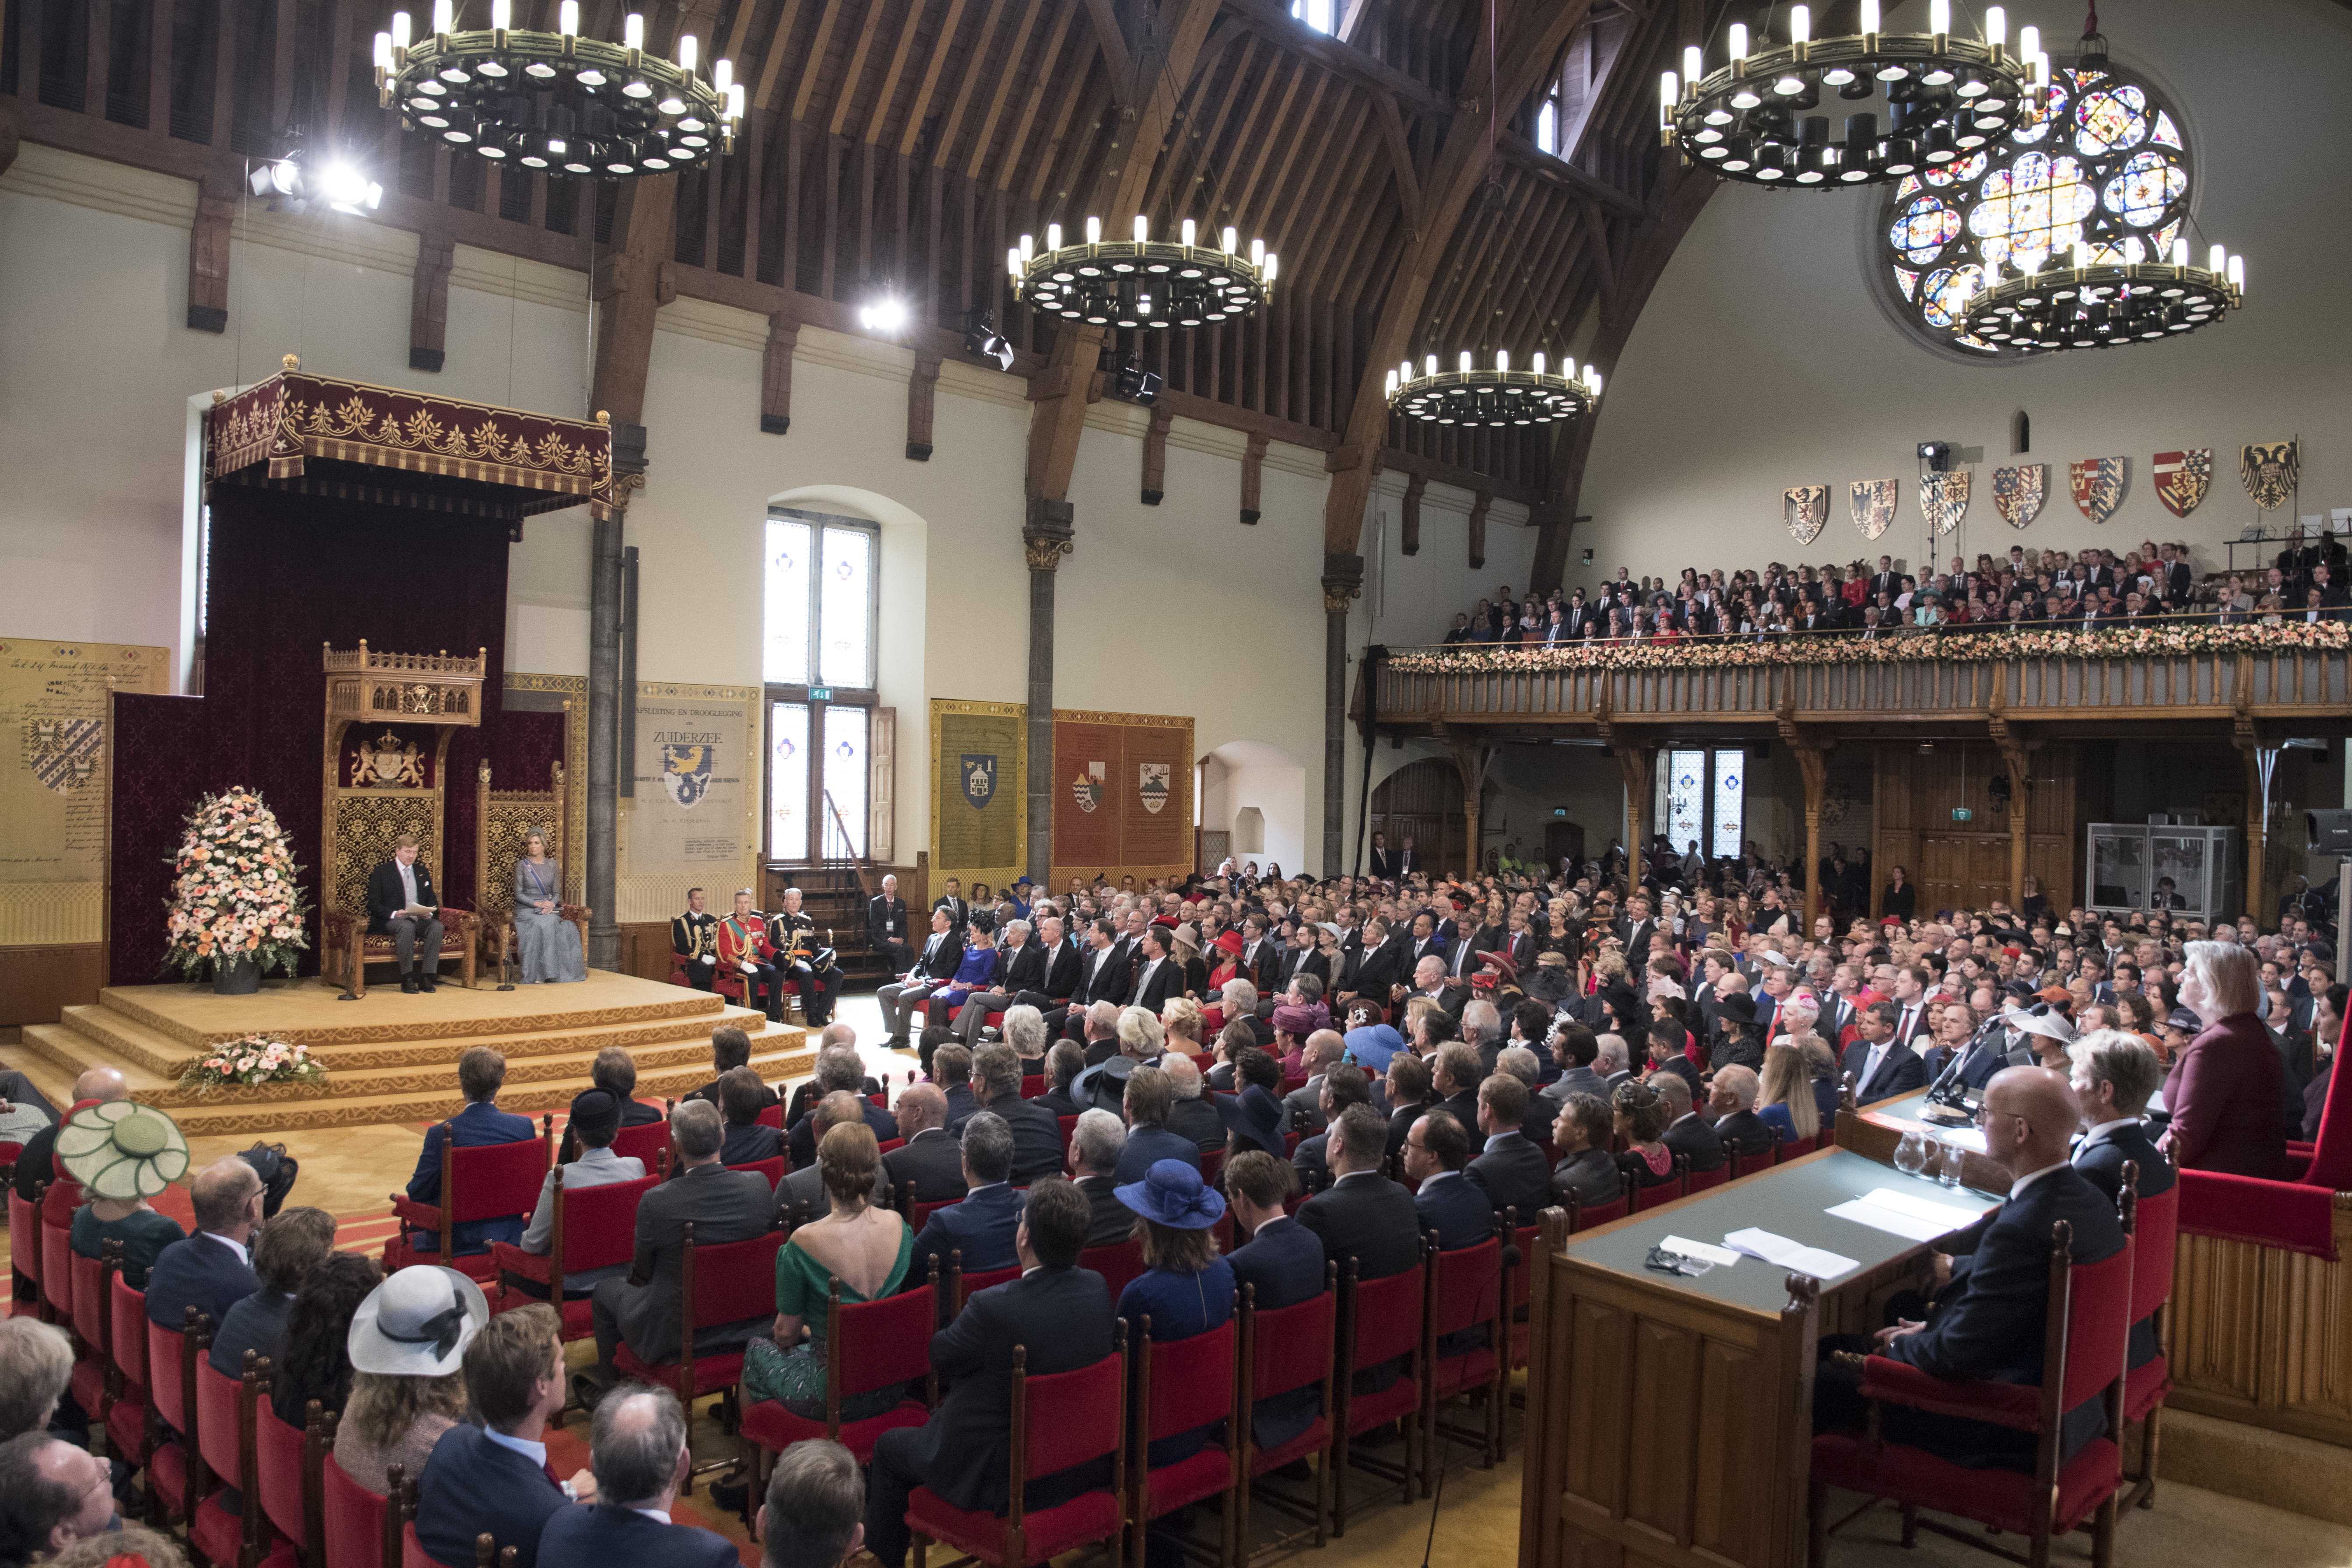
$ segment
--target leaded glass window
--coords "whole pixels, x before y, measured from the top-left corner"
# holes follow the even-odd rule
[[[763,671],[769,700],[767,793],[768,858],[786,865],[866,854],[868,842],[871,752],[877,678],[879,538],[876,524],[861,520],[776,507],[767,520],[764,540]]]
[[[1743,847],[1746,752],[1738,747],[1712,750],[1671,750],[1663,753],[1654,788],[1654,819],[1677,856],[1686,853],[1695,843],[1708,858],[1737,858]]]

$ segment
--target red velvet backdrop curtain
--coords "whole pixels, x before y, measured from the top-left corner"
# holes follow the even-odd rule
[[[241,783],[258,790],[291,836],[314,906],[318,898],[325,645],[425,653],[488,651],[480,727],[457,730],[448,747],[445,848],[434,871],[442,900],[467,908],[475,901],[475,767],[500,730],[509,525],[502,521],[216,481],[211,488],[205,691],[194,722],[151,705],[176,700],[142,699],[119,713],[113,850],[116,884],[111,984],[153,982],[163,950],[160,898],[169,884],[150,891],[136,874],[175,850],[180,820],[201,793]],[[517,743],[541,757],[536,777],[545,786],[545,724],[530,723]],[[141,759],[139,788],[123,788],[122,758]],[[315,973],[319,930],[314,917],[305,973]]]

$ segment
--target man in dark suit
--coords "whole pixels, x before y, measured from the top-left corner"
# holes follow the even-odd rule
[[[911,1016],[929,992],[954,975],[962,959],[962,947],[955,933],[955,922],[945,907],[933,909],[930,922],[930,934],[923,949],[910,968],[892,983],[882,985],[877,992],[887,1041],[902,1047],[911,1027]]]
[[[961,1146],[945,1132],[946,1102],[943,1093],[934,1085],[917,1083],[901,1093],[896,1110],[898,1134],[904,1142],[902,1146],[882,1156],[882,1163],[893,1191],[908,1195],[912,1202],[932,1203],[961,1199],[967,1190]]]
[[[946,879],[944,892],[934,903],[934,910],[946,910],[951,930],[956,935],[960,945],[971,907],[962,896],[960,880],[951,877]]]
[[[367,886],[368,934],[392,937],[404,994],[433,993],[445,930],[429,869],[419,862],[419,840],[414,833],[403,833],[396,837],[393,858],[372,870]],[[427,911],[420,915],[407,912],[417,908]],[[415,971],[421,952],[421,973]]]
[[[1179,1160],[1199,1170],[1202,1152],[1194,1141],[1168,1130],[1167,1121],[1173,1104],[1173,1088],[1166,1074],[1158,1068],[1138,1065],[1128,1075],[1123,1099],[1124,1116],[1128,1125],[1128,1139],[1116,1173],[1122,1184],[1144,1181],[1153,1163],[1162,1160]]]
[[[2064,1078],[2045,1068],[2013,1067],[1996,1076],[1985,1092],[1984,1127],[1989,1154],[2013,1176],[2010,1192],[1968,1257],[1937,1266],[1949,1274],[1925,1321],[1903,1319],[1875,1335],[1876,1352],[1937,1376],[2038,1387],[2042,1378],[2053,1226],[2062,1219],[2071,1227],[2071,1257],[2078,1265],[2099,1262],[2121,1250],[2125,1240],[2114,1205],[2066,1161],[2068,1142],[2080,1120],[2080,1108]],[[2036,1451],[2032,1435],[1984,1423],[1888,1405],[1883,1414],[1885,1436],[1967,1468],[2031,1470]],[[1865,1416],[1857,1372],[1830,1359],[1829,1350],[1871,1348],[1853,1335],[1826,1338],[1815,1384],[1814,1421],[1816,1431],[1858,1429]],[[2068,1457],[2105,1430],[2104,1410],[2096,1395],[2063,1415],[2062,1455]]]
[[[1553,1115],[1570,1094],[1582,1092],[1607,1100],[1610,1089],[1593,1068],[1600,1050],[1597,1035],[1580,1024],[1562,1021],[1554,1027],[1550,1049],[1560,1069],[1559,1078],[1542,1089],[1538,1098],[1551,1101]]]
[[[1726,1163],[1724,1146],[1714,1128],[1695,1111],[1693,1095],[1687,1080],[1675,1073],[1654,1074],[1652,1083],[1667,1105],[1668,1124],[1661,1141],[1673,1154],[1688,1159],[1688,1169],[1694,1173],[1710,1172],[1722,1168]]]
[[[1284,1163],[1264,1151],[1249,1150],[1233,1154],[1223,1169],[1223,1181],[1236,1224],[1245,1227],[1251,1239],[1228,1255],[1236,1290],[1258,1311],[1275,1311],[1306,1301],[1327,1287],[1326,1263],[1320,1237],[1284,1212],[1284,1202],[1297,1191]],[[1309,1426],[1320,1409],[1320,1388],[1313,1384],[1253,1403],[1253,1434],[1261,1448],[1272,1448],[1294,1439]]]
[[[538,1557],[551,1565],[604,1561],[641,1568],[730,1568],[740,1562],[736,1548],[722,1536],[696,1526],[667,1522],[679,1489],[691,1471],[686,1414],[670,1390],[635,1384],[596,1409],[592,1429],[591,1467],[596,1484],[596,1501],[589,1506],[563,1508],[550,1515],[540,1540]]]
[[[1074,1184],[1088,1201],[1090,1219],[1086,1246],[1091,1247],[1116,1245],[1128,1239],[1135,1229],[1136,1213],[1118,1198],[1116,1172],[1127,1142],[1127,1128],[1115,1113],[1097,1108],[1083,1112],[1074,1129],[1067,1159]]]
[[[1375,831],[1371,837],[1369,875],[1375,879],[1392,880],[1397,877],[1395,854],[1388,847],[1384,832]]]
[[[1243,921],[1244,945],[1241,968],[1265,995],[1276,994],[1279,988],[1277,976],[1281,957],[1279,941],[1271,933],[1268,921],[1263,913],[1252,912]]]
[[[968,995],[953,1019],[952,1031],[968,1047],[977,1047],[989,1013],[1003,1014],[1023,994],[1038,994],[1046,979],[1046,951],[1034,940],[1030,921],[1015,920],[1006,922],[1003,946],[999,949],[996,982]]]
[[[1205,1082],[1195,1060],[1180,1050],[1171,1050],[1161,1058],[1160,1068],[1169,1076],[1173,1098],[1167,1123],[1169,1131],[1192,1141],[1203,1152],[1223,1147],[1226,1130],[1205,1093]]]
[[[415,1526],[419,1542],[435,1562],[457,1563],[471,1559],[477,1535],[489,1533],[500,1548],[515,1549],[515,1568],[534,1568],[545,1522],[573,1501],[549,1468],[543,1435],[550,1421],[559,1417],[567,1397],[560,1320],[549,1305],[534,1304],[492,1317],[465,1347],[462,1371],[475,1418],[451,1427],[437,1440],[419,1482]],[[573,1477],[574,1491],[593,1479],[590,1471]]]
[[[1049,913],[1038,919],[1036,946],[1041,955],[1043,979],[1033,988],[1017,992],[1013,1002],[1036,1007],[1048,1017],[1049,1038],[1055,1017],[1067,1007],[1084,980],[1087,968],[1086,954],[1079,943],[1067,935],[1062,916]]]
[[[1753,1110],[1760,1091],[1760,1080],[1753,1068],[1733,1064],[1716,1070],[1704,1112],[1724,1151],[1737,1149],[1744,1160],[1769,1153],[1771,1145],[1770,1128]]]
[[[284,1331],[295,1293],[311,1268],[330,1256],[336,1227],[333,1216],[316,1207],[288,1207],[268,1220],[253,1242],[251,1261],[260,1287],[234,1305],[218,1322],[208,1358],[222,1375],[242,1378],[246,1351],[282,1362]]]
[[[1073,1084],[1087,1064],[1084,1047],[1066,1040],[1056,1042],[1047,1054],[1046,1062],[1049,1085],[1037,1102],[1054,1114],[1057,1121],[1062,1117],[1077,1115],[1084,1108],[1073,1098]]]
[[[896,875],[884,876],[881,893],[867,903],[867,924],[869,942],[876,955],[886,960],[891,973],[901,973],[911,967],[913,962],[907,907],[899,894]]]
[[[915,1487],[926,1487],[952,1509],[996,1514],[1007,1508],[1013,1349],[1021,1346],[1029,1375],[1060,1373],[1095,1365],[1112,1352],[1111,1313],[1102,1278],[1076,1267],[1091,1219],[1087,1198],[1066,1181],[1052,1180],[1034,1186],[1013,1242],[1024,1272],[1016,1281],[979,1292],[930,1343],[931,1366],[949,1385],[948,1396],[922,1427],[887,1432],[876,1442],[868,1490],[865,1544],[886,1568],[902,1568],[909,1541],[904,1513]],[[1024,1506],[1032,1513],[1067,1500],[1107,1480],[1107,1468],[1091,1465],[1057,1476],[1027,1478]]]
[[[458,1085],[467,1102],[459,1115],[427,1130],[417,1163],[405,1190],[408,1197],[418,1204],[437,1205],[441,1197],[442,1142],[446,1136],[459,1148],[524,1142],[539,1135],[529,1117],[499,1111],[495,1102],[506,1072],[505,1058],[494,1049],[476,1046],[462,1054],[458,1066]],[[454,1229],[454,1244],[459,1256],[487,1252],[493,1241],[520,1242],[528,1211],[512,1216],[457,1223]],[[412,1234],[411,1244],[420,1252],[438,1251],[437,1232]]]
[[[929,1258],[937,1258],[943,1272],[956,1260],[952,1255],[961,1251],[961,1267],[967,1275],[1011,1267],[1016,1260],[1015,1238],[1024,1195],[1008,1184],[1014,1148],[1013,1131],[1002,1118],[985,1110],[975,1113],[965,1124],[961,1142],[962,1173],[968,1190],[961,1202],[933,1213],[915,1239],[910,1272],[921,1272]]]
[[[869,1097],[863,1062],[854,1047],[824,1046],[818,1050],[814,1076],[816,1092],[790,1128],[786,1145],[794,1170],[805,1169],[815,1163],[817,1140],[825,1129],[816,1124],[816,1102],[834,1093],[848,1093],[857,1100],[861,1117],[880,1143],[901,1136],[896,1117],[889,1109],[874,1104]]]
[[[972,1088],[978,1106],[1001,1117],[1013,1131],[1013,1153],[1010,1182],[1022,1188],[1061,1171],[1065,1156],[1056,1115],[1034,1101],[1023,1100],[1019,1092],[1022,1075],[1019,1055],[1010,1045],[1000,1043],[982,1047],[974,1055]]]
[[[1414,1267],[1420,1260],[1420,1219],[1411,1194],[1381,1173],[1386,1152],[1386,1126],[1379,1114],[1367,1105],[1347,1107],[1333,1123],[1325,1155],[1335,1178],[1332,1187],[1310,1199],[1298,1212],[1297,1220],[1321,1240],[1327,1258],[1338,1264],[1343,1279],[1352,1259],[1359,1281],[1384,1279]],[[1393,1362],[1360,1372],[1354,1381],[1359,1392],[1379,1392],[1393,1384],[1399,1365]]]
[[[1329,1121],[1349,1104],[1372,1103],[1372,1083],[1360,1068],[1337,1063],[1307,1087],[1315,1092],[1318,1109],[1315,1124],[1328,1129]],[[1329,1186],[1331,1175],[1328,1163],[1328,1130],[1301,1139],[1291,1160],[1302,1190],[1312,1194]],[[1373,1106],[1385,1116],[1385,1106]]]
[[[1493,1234],[1494,1214],[1483,1193],[1463,1174],[1472,1148],[1471,1135],[1447,1112],[1440,1109],[1415,1120],[1402,1149],[1404,1173],[1418,1184],[1411,1197],[1422,1230],[1433,1238],[1440,1250],[1454,1250],[1481,1244]]]
[[[1485,1144],[1467,1165],[1468,1181],[1482,1194],[1495,1215],[1515,1210],[1517,1225],[1530,1225],[1550,1203],[1550,1167],[1542,1152],[1525,1133],[1524,1124],[1531,1097],[1525,1083],[1512,1074],[1497,1072],[1485,1079],[1478,1091],[1478,1131]]]
[[[1391,1002],[1391,988],[1404,983],[1409,975],[1409,935],[1392,931],[1388,921],[1377,916],[1365,922],[1362,936],[1364,951],[1350,988],[1340,993],[1341,1003],[1360,994],[1386,1006]]]
[[[1478,1085],[1483,1081],[1476,1048],[1454,1040],[1440,1047],[1434,1055],[1432,1072],[1433,1105],[1450,1110],[1467,1134],[1477,1126]]]
[[[1411,959],[1417,965],[1423,958],[1435,957],[1443,963],[1447,951],[1446,940],[1436,931],[1434,916],[1425,910],[1413,918],[1412,924],[1412,935],[1409,952]]]
[[[1895,1038],[1901,1010],[1895,1002],[1880,1002],[1866,1007],[1856,1021],[1857,1040],[1845,1053],[1842,1071],[1855,1079],[1857,1103],[1866,1104],[1924,1088],[1927,1079],[1924,1062],[1910,1046]]]
[[[1133,984],[1132,1005],[1145,1008],[1156,1017],[1171,997],[1183,994],[1184,975],[1182,966],[1172,960],[1171,953],[1171,935],[1165,927],[1151,925],[1143,931],[1139,951],[1139,961]]]
[[[236,1156],[224,1156],[198,1173],[191,1194],[198,1232],[163,1248],[149,1273],[145,1300],[150,1321],[175,1331],[184,1326],[186,1309],[193,1306],[219,1324],[226,1320],[232,1307],[261,1288],[259,1277],[249,1264],[248,1246],[264,1215],[265,1187],[251,1165]]]
[[[1123,1005],[1128,994],[1132,969],[1111,919],[1098,916],[1090,928],[1082,977],[1064,1016],[1060,1031],[1066,1038],[1081,1041],[1087,1037],[1086,1010],[1099,1001]]]
[[[575,1374],[574,1388],[592,1409],[614,1379],[613,1359],[622,1342],[648,1365],[675,1363],[680,1344],[680,1293],[686,1223],[694,1223],[696,1244],[704,1246],[751,1239],[769,1229],[775,1202],[774,1188],[757,1172],[730,1172],[719,1162],[724,1132],[721,1114],[705,1100],[681,1104],[670,1121],[680,1174],[646,1194],[637,1206],[633,1262],[629,1278],[604,1281],[590,1298],[599,1358],[594,1372]],[[741,1321],[697,1330],[698,1352],[720,1353],[741,1347],[772,1321],[765,1313]]]
[[[809,1164],[793,1169],[773,1188],[774,1212],[778,1225],[792,1226],[805,1218],[822,1218],[834,1210],[833,1197],[823,1183],[823,1166],[813,1159]],[[845,1090],[828,1093],[812,1104],[805,1121],[811,1124],[816,1145],[835,1127],[857,1125],[873,1108],[862,1096]],[[868,1194],[868,1203],[877,1209],[891,1206],[893,1195],[888,1171],[877,1163]]]
[[[1628,963],[1638,970],[1648,962],[1651,937],[1657,928],[1657,922],[1652,916],[1650,900],[1644,895],[1637,893],[1627,900],[1626,913],[1613,924],[1616,933],[1624,944],[1624,952]]]

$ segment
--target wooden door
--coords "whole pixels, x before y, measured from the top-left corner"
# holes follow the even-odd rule
[[[1555,819],[1547,822],[1544,836],[1544,856],[1548,868],[1557,868],[1564,858],[1570,858],[1580,862],[1584,857],[1584,830],[1581,825],[1570,821]]]
[[[1370,871],[1370,832],[1382,832],[1391,849],[1401,848],[1404,837],[1412,837],[1422,868],[1433,872],[1455,870],[1464,864],[1466,838],[1461,776],[1453,763],[1443,759],[1423,759],[1405,765],[1373,787],[1363,869]]]

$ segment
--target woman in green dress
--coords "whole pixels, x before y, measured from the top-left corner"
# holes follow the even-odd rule
[[[911,1262],[913,1234],[897,1212],[871,1207],[868,1199],[880,1161],[873,1131],[861,1122],[831,1127],[817,1144],[820,1177],[832,1203],[829,1215],[797,1227],[776,1257],[776,1315],[772,1340],[753,1340],[745,1352],[742,1383],[747,1401],[777,1400],[803,1419],[824,1420],[828,1346],[824,1337],[830,1282],[838,1279],[845,1305],[876,1300],[899,1292]],[[844,1421],[863,1420],[887,1411],[899,1403],[904,1390],[895,1385],[843,1399],[840,1415]],[[804,1325],[811,1338],[802,1342]]]

